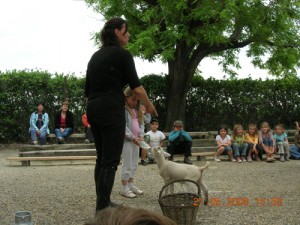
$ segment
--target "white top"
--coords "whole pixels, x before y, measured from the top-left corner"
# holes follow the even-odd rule
[[[229,135],[226,135],[224,139],[221,139],[223,138],[219,135],[216,136],[216,140],[218,143],[218,141],[222,144],[224,144],[229,141],[231,141],[231,139]]]
[[[166,138],[164,134],[163,133],[163,132],[157,130],[156,132],[152,132],[152,131],[147,132],[147,133],[150,137],[150,141],[149,145],[152,147],[155,147],[160,146],[161,141],[165,139]]]

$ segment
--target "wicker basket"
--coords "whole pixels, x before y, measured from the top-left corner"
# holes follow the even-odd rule
[[[199,204],[194,204],[199,198],[200,200],[201,193],[199,185],[195,182],[191,180],[175,180],[163,186],[161,191],[159,195],[159,203],[161,207],[163,214],[173,220],[179,225],[193,225],[196,218],[197,213]],[[188,191],[181,188],[187,185],[193,188],[192,194],[190,190]]]

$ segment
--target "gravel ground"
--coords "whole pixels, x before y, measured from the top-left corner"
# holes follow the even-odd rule
[[[216,224],[251,224],[255,225],[268,224],[278,225],[295,224],[300,224],[300,161],[293,160],[284,163],[278,162],[271,163],[261,162],[243,163],[239,164],[226,161],[218,163],[210,160],[211,164],[204,173],[203,180],[209,190],[209,206],[200,206],[194,225],[203,224],[211,225]],[[81,225],[88,220],[93,217],[95,205],[95,193],[93,177],[94,162],[90,161],[80,162],[76,161],[70,162],[32,162],[31,167],[22,167],[19,162],[9,162],[4,159],[8,156],[17,156],[18,152],[15,150],[1,149],[0,154],[0,225],[12,225],[14,221],[14,212],[21,211],[30,211],[32,215],[32,220],[37,225]],[[157,165],[153,164],[146,166],[139,166],[136,178],[136,185],[145,191],[144,195],[131,199],[125,198],[119,195],[120,185],[120,166],[117,173],[115,185],[112,194],[112,198],[115,202],[130,206],[143,208],[161,213],[161,209],[158,202],[158,195],[164,183],[159,175]],[[202,166],[206,163],[193,161],[196,166]],[[237,201],[243,199],[242,205],[238,205]]]

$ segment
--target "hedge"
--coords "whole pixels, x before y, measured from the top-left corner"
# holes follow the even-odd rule
[[[300,100],[300,85],[299,78],[292,78],[268,80],[237,79],[225,80],[217,80],[212,78],[204,80],[201,76],[195,76],[193,80],[187,95],[187,103],[185,125],[186,123],[186,130],[193,131],[200,131],[217,130],[220,124],[226,124],[232,127],[236,123],[240,123],[245,127],[250,123],[254,123],[258,124],[264,121],[268,121],[272,127],[278,123],[282,123],[289,129],[294,129],[294,121],[299,120]],[[84,85],[85,77],[76,77],[75,75],[51,74],[46,71],[37,71],[31,70],[15,71],[0,72],[0,143],[25,142],[29,142],[29,136],[28,132],[29,124],[29,118],[31,113],[36,110],[36,103],[40,101],[44,102],[44,107],[50,117],[50,129],[53,133],[53,117],[55,112],[59,110],[61,102],[67,99],[70,103],[70,110],[74,113],[75,119],[75,132],[83,132],[81,121],[81,117],[85,110]],[[161,129],[165,126],[167,101],[166,97],[167,87],[167,76],[152,75],[141,77],[141,81],[158,111],[160,124]]]

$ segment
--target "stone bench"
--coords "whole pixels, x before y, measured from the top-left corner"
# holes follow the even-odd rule
[[[80,160],[96,160],[96,156],[48,156],[38,157],[40,156],[35,156],[33,157],[7,157],[6,159],[9,161],[21,161],[23,167],[24,166],[30,166],[30,162],[33,161],[56,161],[61,160],[59,161],[65,160],[63,161]]]
[[[84,140],[86,136],[85,133],[73,133],[71,134],[66,138],[67,142],[75,143],[79,143],[79,141],[83,143]],[[50,143],[57,143],[56,139],[56,135],[52,133],[47,135],[47,141]]]
[[[94,144],[64,144],[42,145],[44,146],[36,145],[23,145],[19,150],[19,157],[8,157],[7,160],[12,161],[21,161],[22,166],[30,166],[30,161],[46,161],[69,160],[92,160],[96,159],[96,152]],[[216,149],[216,145],[215,138],[217,134],[217,131],[208,131],[206,132],[188,132],[193,139],[192,153],[192,157],[196,157],[198,161],[206,160],[206,157],[210,156],[213,157],[215,153]],[[81,133],[73,133],[68,137],[77,139],[80,138],[85,138],[85,134]],[[289,140],[293,143],[294,130],[290,130],[285,132],[287,132]],[[55,134],[49,134],[47,138],[56,138]],[[164,140],[164,147],[167,147],[168,140]],[[164,134],[168,137],[169,132]]]

